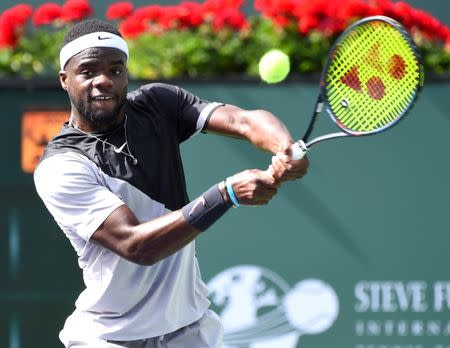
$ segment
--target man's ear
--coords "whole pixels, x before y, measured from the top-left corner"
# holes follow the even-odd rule
[[[67,91],[67,86],[66,82],[67,76],[67,72],[65,71],[60,71],[59,73],[59,77],[60,83],[62,88]]]

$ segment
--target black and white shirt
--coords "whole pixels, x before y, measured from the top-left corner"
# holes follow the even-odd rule
[[[128,94],[126,105],[127,121],[108,133],[93,133],[89,136],[67,124],[63,126],[61,131],[48,145],[43,157],[34,174],[37,191],[48,209],[77,252],[79,265],[82,270],[86,288],[77,299],[75,312],[68,318],[60,336],[62,341],[79,336],[118,340],[132,340],[160,336],[196,321],[204,314],[209,305],[206,288],[201,279],[195,254],[195,241],[191,243],[173,255],[151,266],[141,266],[128,261],[100,245],[90,242],[90,237],[111,213],[125,203],[142,223],[184,206],[188,201],[179,147],[180,143],[202,130],[208,117],[221,104],[209,103],[178,87],[158,83],[146,85]],[[139,160],[137,165],[133,165],[131,157],[123,153],[128,151]],[[128,146],[122,147],[122,152],[117,153],[110,144],[120,148],[128,139]]]

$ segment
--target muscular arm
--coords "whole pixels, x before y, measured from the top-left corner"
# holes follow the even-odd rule
[[[292,136],[284,123],[271,113],[264,110],[245,110],[233,105],[226,105],[219,108],[212,114],[206,127],[206,131],[248,140],[258,148],[276,155],[272,159],[272,163],[270,166],[270,172],[278,182],[289,180],[295,180],[302,177],[306,174],[309,162],[306,156],[302,159],[297,161],[290,158],[291,153],[290,148],[293,142]]]
[[[191,242],[201,232],[186,221],[181,210],[170,213],[141,224],[125,204],[116,209],[104,222],[91,237],[92,241],[104,246],[130,261],[144,265],[151,265],[171,255]],[[239,138],[246,139],[259,148],[274,154],[287,152],[292,142],[291,136],[284,124],[269,112],[262,110],[256,110],[248,111],[232,105],[227,105],[217,109],[210,118],[207,128],[208,131]],[[308,164],[306,159],[299,161],[291,161],[287,158],[275,156],[272,162],[273,176],[269,172],[258,170],[249,170],[236,174],[230,178],[235,193],[240,204],[247,205],[259,205],[266,204],[276,192],[280,181],[294,179],[304,175]],[[226,191],[222,182],[219,186],[222,196],[226,197]]]
[[[180,211],[169,213],[155,219],[140,224],[133,212],[126,205],[122,205],[113,212],[104,222],[91,237],[92,241],[101,245],[113,251],[119,255],[135,263],[143,265],[151,265],[169,256],[191,242],[200,232],[200,231],[187,223]]]
[[[233,105],[226,105],[217,109],[210,118],[206,130],[206,131],[248,140],[257,147],[263,150],[275,154],[279,152],[285,152],[293,142],[290,132],[282,122],[270,112],[263,110],[245,110]]]
[[[185,246],[198,236],[201,231],[188,223],[180,209],[143,223],[139,223],[138,219],[126,205],[122,205],[111,213],[91,237],[91,241],[99,244],[111,250],[130,261],[143,265],[151,265],[171,255]],[[235,187],[235,193],[242,205],[259,205],[266,204],[276,194],[277,186],[274,179],[265,172],[258,170],[247,170],[232,176]],[[225,185],[222,181],[219,185],[219,190],[224,200],[228,202]]]

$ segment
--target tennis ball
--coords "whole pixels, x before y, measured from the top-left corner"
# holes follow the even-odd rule
[[[290,70],[290,64],[289,57],[285,53],[278,49],[272,49],[265,53],[262,57],[259,62],[259,73],[262,80],[268,83],[276,83],[280,82],[285,79],[288,74]]]

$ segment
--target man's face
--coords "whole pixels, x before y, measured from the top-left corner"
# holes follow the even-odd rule
[[[124,105],[126,98],[128,80],[126,68],[126,55],[118,49],[101,47],[103,48],[90,48],[83,51],[71,58],[65,66],[65,71],[60,72],[60,79],[62,87],[67,90],[72,106],[72,113],[93,126],[103,128],[102,126],[116,123],[124,109]]]

